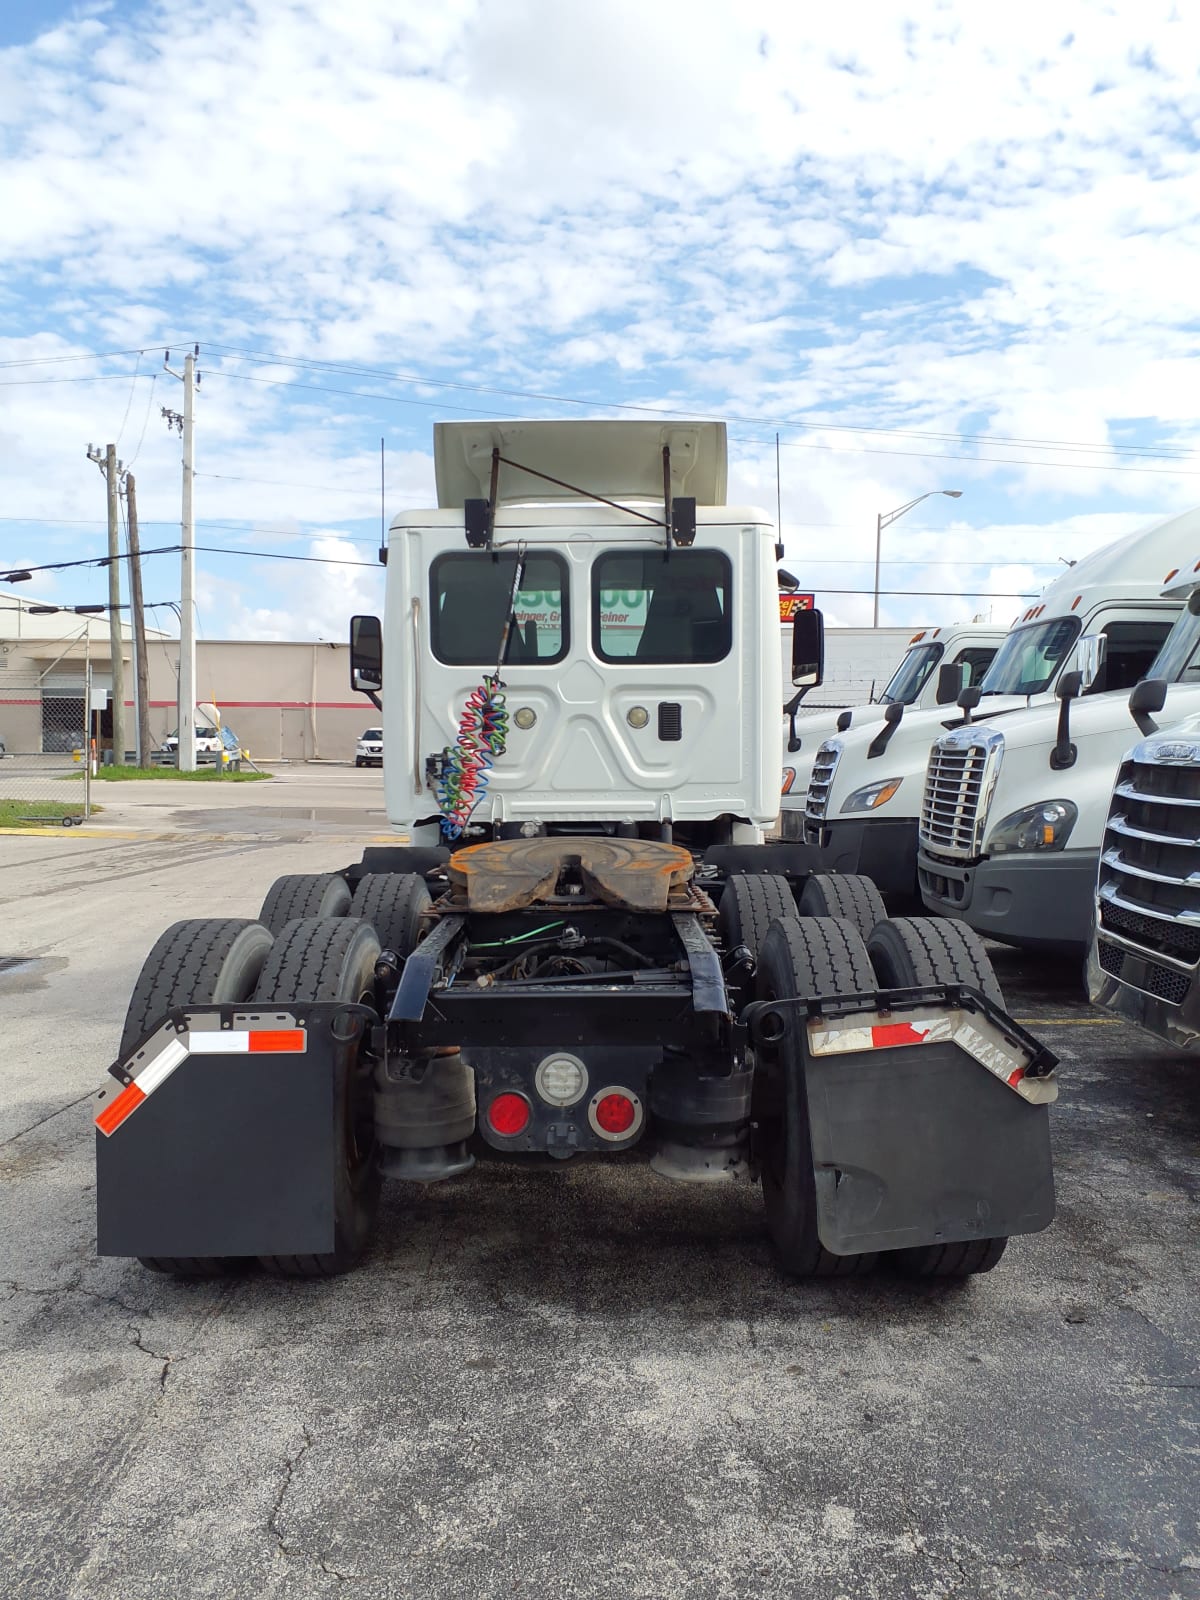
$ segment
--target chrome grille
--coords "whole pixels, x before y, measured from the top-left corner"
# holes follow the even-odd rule
[[[824,822],[827,816],[829,796],[834,776],[841,757],[843,746],[839,740],[829,740],[821,745],[815,758],[806,797],[805,812],[806,822],[817,827]]]
[[[1003,734],[970,727],[956,730],[935,742],[931,749],[923,795],[919,832],[921,846],[932,855],[960,859],[979,856],[987,811],[1003,748]]]
[[[1144,741],[1121,766],[1113,794],[1102,847],[1098,883],[1098,930],[1101,965],[1115,976],[1115,947],[1161,959],[1136,986],[1178,1004],[1200,959],[1200,743],[1163,736]],[[1166,973],[1179,980],[1167,983]]]

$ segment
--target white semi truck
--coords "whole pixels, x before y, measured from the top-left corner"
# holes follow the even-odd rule
[[[805,714],[802,700],[792,698],[785,707],[785,747],[781,804],[780,833],[783,838],[801,839],[808,784],[816,754],[824,740],[860,724],[864,718],[878,719],[881,707],[897,703],[918,711],[954,705],[963,689],[980,684],[1008,629],[983,623],[964,623],[921,630],[910,637],[904,654],[876,699],[866,704]]]
[[[1011,627],[978,688],[966,691],[964,708],[910,713],[902,706],[880,707],[877,715],[825,742],[818,753],[807,794],[804,839],[818,850],[822,870],[864,874],[873,879],[893,906],[920,905],[917,872],[918,828],[930,749],[936,738],[969,720],[992,728],[1038,704],[1054,705],[1059,677],[1077,666],[1079,641],[1086,636],[1103,635],[1107,655],[1087,694],[1131,687],[1148,671],[1183,603],[1162,593],[1168,571],[1190,564],[1200,543],[1200,512],[1193,511],[1156,523],[1080,559],[1049,586],[1038,602],[1028,607]]]
[[[1091,1001],[1184,1051],[1200,1049],[1200,807],[1200,712],[1175,720],[1182,685],[1190,685],[1200,695],[1200,588],[1192,587],[1185,613],[1152,676],[1136,687],[1129,707],[1144,737],[1127,752],[1116,773],[1104,830],[1096,885],[1095,916],[1086,970]]]
[[[1082,637],[1074,651],[1079,667],[1059,677],[1057,705],[1043,705],[999,720],[945,731],[931,746],[919,828],[918,873],[923,902],[931,912],[960,919],[980,933],[1018,946],[1082,954],[1091,939],[1098,864],[1116,769],[1145,715],[1141,710],[1146,684],[1087,693],[1104,674],[1106,639],[1102,634]],[[1158,704],[1170,722],[1200,712],[1200,677],[1192,660],[1197,640],[1197,619],[1185,605],[1147,676],[1163,690]],[[1185,598],[1176,576],[1163,597],[1179,605]]]
[[[383,1178],[430,1183],[463,1175],[483,1156],[546,1164],[644,1151],[654,1174],[691,1183],[756,1178],[779,1263],[793,1275],[846,1276],[882,1260],[923,1277],[961,1277],[992,1268],[1010,1235],[1046,1227],[1054,1209],[1047,1115],[1054,1058],[1009,1018],[983,948],[969,931],[928,919],[892,923],[866,881],[810,874],[804,847],[763,842],[778,808],[777,532],[761,511],[725,505],[725,433],[716,423],[449,423],[434,430],[439,507],[396,517],[388,539],[386,617],[352,619],[351,681],[381,709],[387,814],[399,838],[338,872],[280,878],[256,917],[185,920],[161,936],[135,985],[109,1086],[96,1100],[98,1249],[177,1274],[213,1273],[249,1256],[273,1272],[311,1277],[346,1270],[368,1244]],[[820,679],[820,616],[803,612],[794,629],[793,683]]]

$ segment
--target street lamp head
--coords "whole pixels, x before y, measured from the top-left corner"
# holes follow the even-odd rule
[[[940,493],[952,498],[960,498],[962,494],[962,491],[954,490],[944,490]]]

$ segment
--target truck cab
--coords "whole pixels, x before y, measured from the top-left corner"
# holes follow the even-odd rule
[[[802,702],[785,705],[785,741],[780,826],[781,837],[801,839],[809,779],[818,749],[827,738],[855,727],[865,719],[878,719],[880,707],[898,703],[916,711],[954,705],[961,690],[979,685],[1008,630],[985,623],[961,623],[921,630],[914,635],[883,690],[869,704],[803,714]]]
[[[1124,682],[1106,689],[1106,638],[1101,634],[1081,639],[1074,658],[1083,665],[1059,679],[1057,704],[1038,706],[991,723],[953,729],[936,740],[930,752],[919,830],[918,872],[923,902],[929,911],[960,919],[987,936],[1019,946],[1083,954],[1091,936],[1097,871],[1115,773],[1143,717]],[[1197,659],[1197,617],[1185,606],[1145,677],[1162,686],[1160,704],[1168,721],[1200,713],[1200,663]],[[1178,586],[1163,596],[1175,605],[1184,597]]]
[[[1200,1049],[1200,842],[1196,819],[1200,805],[1200,695],[1200,589],[1192,577],[1186,610],[1152,675],[1130,696],[1130,712],[1143,737],[1125,753],[1116,772],[1104,824],[1095,889],[1095,911],[1087,966],[1088,992],[1093,1002],[1180,1049],[1193,1053]],[[1187,715],[1177,715],[1186,702]]]
[[[386,804],[390,822],[420,845],[582,828],[634,837],[664,837],[664,831],[697,843],[759,844],[778,814],[778,759],[761,730],[777,724],[779,675],[775,529],[765,512],[724,505],[724,435],[715,425],[671,425],[648,442],[633,423],[591,424],[594,449],[587,461],[572,462],[570,425],[505,428],[505,450],[527,466],[604,491],[608,502],[589,502],[518,472],[501,473],[485,544],[473,548],[464,537],[464,505],[489,497],[494,429],[464,427],[437,435],[438,510],[398,515],[389,536],[382,704]],[[673,501],[686,494],[694,525],[668,546],[650,523],[663,516],[663,441],[671,452]],[[465,715],[481,740],[465,775],[452,769],[448,748]],[[487,745],[503,737],[503,762]]]
[[[936,739],[968,721],[992,727],[1039,704],[1054,706],[1060,675],[1077,667],[1080,639],[1100,635],[1105,639],[1105,662],[1087,694],[1132,686],[1148,671],[1181,608],[1181,601],[1164,594],[1164,582],[1200,543],[1200,511],[1192,511],[1151,525],[1080,559],[1023,612],[1007,633],[977,691],[967,691],[973,710],[908,711],[905,707],[880,707],[877,716],[825,742],[817,754],[806,803],[804,839],[819,850],[823,869],[870,875],[894,905],[920,905],[917,871],[918,828],[930,749]]]

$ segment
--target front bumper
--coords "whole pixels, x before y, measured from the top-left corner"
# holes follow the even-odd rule
[[[872,879],[882,895],[917,899],[917,820],[913,818],[890,819],[866,817],[838,818],[821,825],[818,839],[814,839],[812,829],[805,836],[820,849],[820,871],[844,874],[862,874]]]
[[[921,896],[928,911],[964,921],[982,935],[1021,947],[1078,954],[1086,948],[1091,935],[1098,861],[1098,851],[1071,851],[1035,856],[1010,855],[967,863],[953,863],[919,852],[917,864]]]
[[[1090,1001],[1183,1051],[1200,1052],[1200,971],[1194,966],[1141,948],[1101,929],[1089,949],[1087,963],[1087,988]]]

